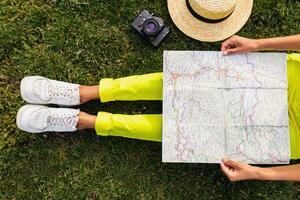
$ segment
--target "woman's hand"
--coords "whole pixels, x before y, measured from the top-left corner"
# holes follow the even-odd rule
[[[223,159],[220,165],[221,165],[221,168],[225,175],[232,181],[236,181],[254,179],[258,179],[258,172],[259,168],[243,163],[242,163],[227,159]]]
[[[225,56],[230,54],[246,52],[258,50],[259,48],[259,44],[258,40],[252,39],[247,38],[238,36],[235,35],[223,42],[221,49],[221,50]]]

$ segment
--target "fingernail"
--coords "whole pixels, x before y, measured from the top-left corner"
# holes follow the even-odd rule
[[[226,56],[228,53],[225,51],[223,51],[223,55]]]

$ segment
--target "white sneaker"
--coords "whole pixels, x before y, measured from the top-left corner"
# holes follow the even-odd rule
[[[17,125],[20,129],[24,131],[33,133],[50,132],[72,132],[78,130],[76,128],[79,118],[79,110],[67,108],[51,108],[43,106],[35,105],[25,105],[19,109],[17,116]]]
[[[54,104],[68,106],[74,106],[80,104],[80,96],[79,85],[77,84],[68,83],[60,81],[52,80],[44,77],[38,76],[30,76],[22,79],[20,88],[22,97],[27,103],[36,104]]]

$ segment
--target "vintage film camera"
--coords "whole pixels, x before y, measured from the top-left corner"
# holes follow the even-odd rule
[[[144,38],[148,40],[156,47],[160,46],[159,45],[165,37],[169,34],[170,30],[169,28],[165,26],[163,19],[156,17],[149,13],[149,11],[145,10],[141,12],[141,13],[134,21],[131,25],[135,30],[141,34]]]

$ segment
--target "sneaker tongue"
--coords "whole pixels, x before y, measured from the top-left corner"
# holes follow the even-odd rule
[[[37,96],[43,101],[49,101],[50,99],[49,88],[50,84],[48,80],[42,79],[38,79],[40,80],[35,81],[34,86],[34,91]]]
[[[50,111],[47,109],[45,107],[34,112],[30,117],[30,125],[36,129],[41,130],[41,131],[47,128],[47,125],[48,119],[50,116]]]

